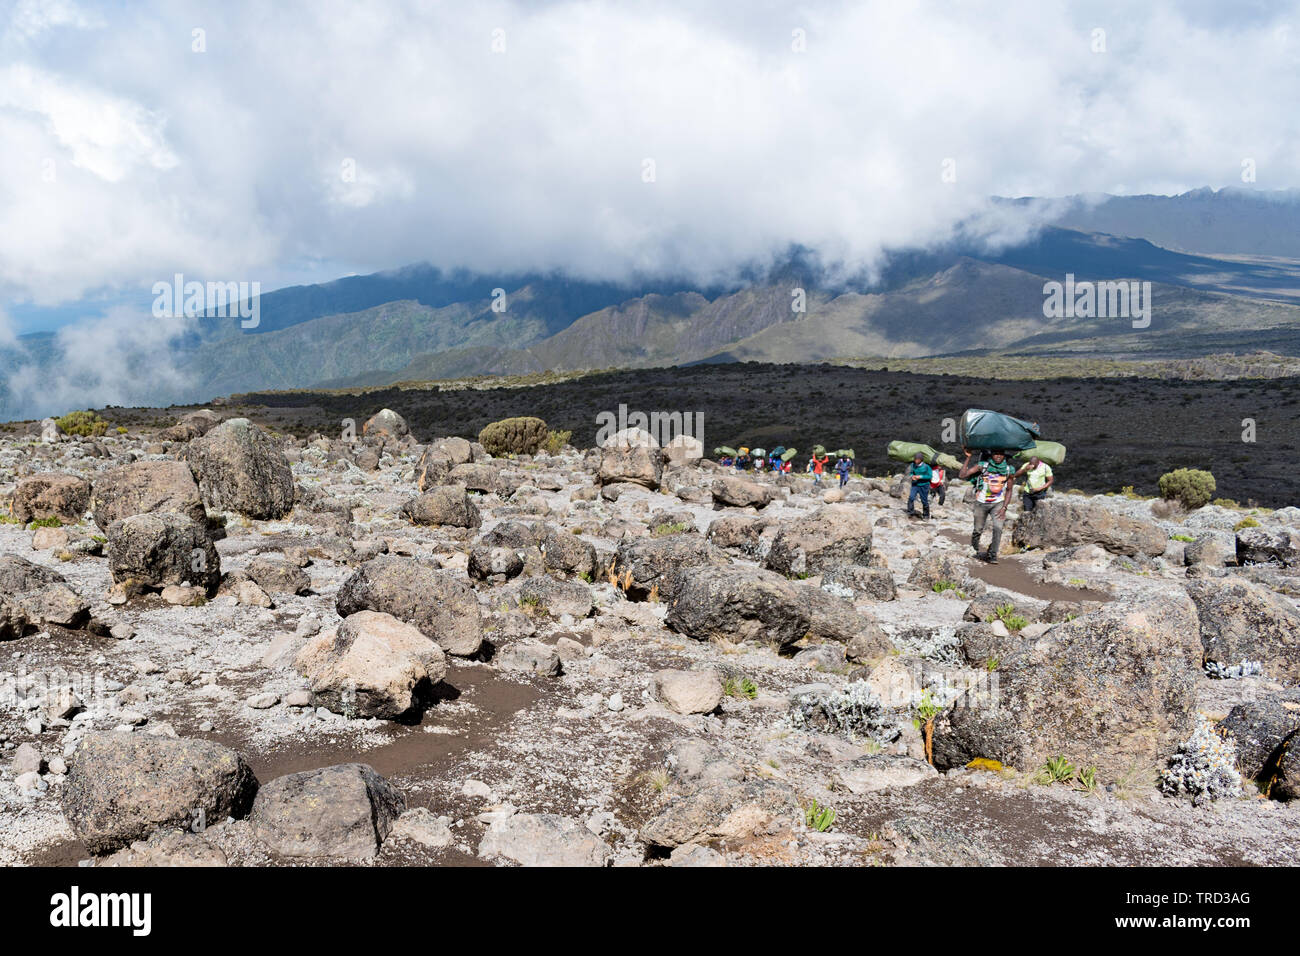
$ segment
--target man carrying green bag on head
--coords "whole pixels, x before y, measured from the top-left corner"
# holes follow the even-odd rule
[[[990,459],[972,463],[973,452],[964,448],[965,462],[959,474],[960,479],[975,477],[974,521],[971,542],[977,558],[996,564],[999,547],[1009,502],[1014,470],[1001,449],[990,452]],[[983,554],[978,553],[983,530],[992,517],[992,535],[988,551]]]

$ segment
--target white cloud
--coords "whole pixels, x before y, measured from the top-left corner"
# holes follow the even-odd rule
[[[87,32],[68,4],[20,4],[0,49],[10,66],[0,79],[0,221],[15,225],[0,231],[0,300],[66,303],[103,287],[143,288],[178,271],[201,278],[260,281],[266,289],[304,263],[347,263],[347,271],[368,271],[420,260],[487,271],[562,268],[598,277],[679,268],[710,276],[801,242],[856,266],[877,262],[883,248],[949,239],[959,222],[1003,241],[1027,228],[1009,209],[990,210],[987,196],[1160,191],[1238,184],[1242,158],[1256,160],[1259,189],[1300,186],[1300,46],[1291,25],[1298,5],[1218,9],[1211,5],[1008,2],[779,5],[755,2],[630,4],[594,2],[356,5],[339,1],[268,5],[249,1],[210,6],[138,3],[100,13],[111,30]],[[1106,53],[1091,52],[1092,29],[1106,30]],[[205,30],[206,53],[190,50],[194,28]],[[805,30],[806,52],[790,49],[794,29]],[[645,158],[655,160],[655,183],[641,180]],[[356,161],[355,180],[339,176],[346,159]],[[491,50],[497,28],[504,30],[505,53]],[[45,160],[54,162],[56,182],[42,180]],[[957,179],[942,181],[946,159]]]

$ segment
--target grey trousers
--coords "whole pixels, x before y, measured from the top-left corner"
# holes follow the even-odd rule
[[[977,501],[973,503],[974,513],[974,524],[971,539],[972,548],[979,552],[980,540],[985,527],[991,518],[992,534],[989,549],[989,555],[997,556],[1005,521],[1005,517],[998,514],[1003,506],[1003,501],[983,503]]]

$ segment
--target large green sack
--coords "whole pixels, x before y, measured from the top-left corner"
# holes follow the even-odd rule
[[[782,453],[780,457],[783,462],[789,462],[797,455],[797,449],[793,448],[789,448]]]
[[[1064,461],[1066,454],[1066,448],[1062,443],[1046,441],[1037,441],[1033,448],[1026,449],[1019,452],[1015,456],[1018,460],[1026,462],[1035,455],[1052,467],[1060,466]]]
[[[927,464],[932,463],[937,453],[934,448],[925,444],[895,440],[890,442],[887,449],[888,457],[894,460],[909,463],[913,461],[915,455],[919,452],[924,456],[924,460]]]
[[[832,456],[836,458],[845,457],[851,460],[855,458],[853,449],[839,449],[834,452]]]
[[[762,448],[753,448],[750,453],[754,459],[765,459],[767,455],[766,450]]]
[[[958,472],[962,466],[958,459],[951,455],[946,453],[938,453],[931,464],[936,465],[954,473]]]
[[[1039,436],[1039,430],[1037,424],[1012,417],[995,411],[969,408],[962,416],[959,426],[959,439],[963,447],[970,449],[992,450],[996,449],[1011,450],[1031,448]]]
[[[720,457],[737,457],[737,451],[733,448],[726,446],[721,446],[719,447],[715,447],[714,452],[715,456]]]

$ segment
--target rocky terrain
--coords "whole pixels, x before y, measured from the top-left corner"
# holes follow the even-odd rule
[[[703,460],[689,439],[661,449],[641,435],[619,435],[604,447],[493,457],[473,439],[428,429],[397,400],[358,426],[356,439],[269,431],[225,406],[86,438],[18,428],[0,446],[0,747],[0,863],[77,865],[552,864],[581,865],[1192,865],[1300,863],[1300,609],[1300,510],[1179,509],[1132,497],[1055,494],[1026,516],[1013,504],[1000,564],[972,560],[968,490],[955,484],[931,521],[907,518],[894,480],[855,476],[844,490],[803,477],[741,476]]]

